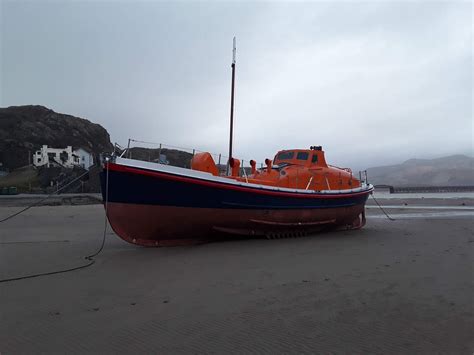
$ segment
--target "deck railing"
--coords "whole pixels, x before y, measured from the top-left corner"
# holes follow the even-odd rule
[[[127,147],[123,147],[116,143],[114,147],[114,155],[121,157],[159,163],[186,168],[191,168],[191,160],[194,155],[198,153],[208,152],[212,157],[218,169],[220,175],[226,175],[230,174],[230,169],[228,166],[229,157],[223,154],[210,152],[193,148],[183,147],[159,143],[138,140],[130,138]],[[241,162],[239,176],[245,177],[251,173],[250,159],[245,159],[235,156]],[[257,163],[257,168],[264,169],[264,163]]]
[[[207,152],[211,155],[218,169],[220,175],[230,175],[230,170],[228,163],[229,157],[223,154],[210,152],[197,149],[152,142],[138,140],[129,138],[127,147],[123,147],[115,143],[115,148],[114,155],[126,158],[134,159],[165,164],[185,168],[191,168],[191,160],[194,155],[198,153]],[[244,177],[248,176],[251,172],[250,159],[245,159],[236,156],[235,158],[239,159],[241,163],[239,176]],[[361,184],[368,184],[368,179],[367,170],[359,171],[358,177]],[[256,163],[257,169],[266,169],[266,165],[262,162]],[[348,172],[353,174],[352,170],[348,168],[338,168]]]

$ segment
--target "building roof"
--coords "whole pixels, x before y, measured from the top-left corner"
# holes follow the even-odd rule
[[[78,150],[82,150],[90,154],[94,154],[93,153],[89,148],[79,147],[75,148],[77,147],[73,147],[73,152]]]

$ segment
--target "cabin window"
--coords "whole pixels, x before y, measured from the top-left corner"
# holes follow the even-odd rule
[[[316,163],[318,161],[318,157],[317,154],[314,154],[312,158],[312,163]]]
[[[308,160],[308,156],[309,156],[308,152],[298,152],[297,157],[298,160],[306,160],[304,161]]]
[[[278,154],[276,158],[276,160],[289,160],[293,159],[294,155],[294,152],[292,151],[288,152],[283,152]]]

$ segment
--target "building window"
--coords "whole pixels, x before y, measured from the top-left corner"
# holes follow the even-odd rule
[[[69,155],[67,151],[64,151],[59,154],[59,156],[60,160],[64,163],[66,163],[69,159]]]
[[[307,160],[309,155],[308,152],[298,152],[297,157],[298,160],[302,160],[306,161]]]

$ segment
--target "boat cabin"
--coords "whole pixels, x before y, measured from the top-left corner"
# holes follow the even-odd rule
[[[324,152],[320,146],[313,146],[308,149],[295,149],[279,151],[275,156],[273,161],[269,159],[265,160],[266,167],[261,169],[257,169],[255,160],[250,161],[251,167],[251,173],[247,175],[240,166],[240,161],[234,157],[229,160],[230,176],[224,176],[224,177],[243,182],[279,187],[320,191],[323,190],[345,190],[360,187],[360,181],[354,177],[350,169],[331,166],[326,163]],[[219,173],[214,161],[209,153],[198,153],[192,158],[191,169],[207,172],[217,176]]]
[[[323,151],[321,146],[311,146],[309,150],[300,149],[284,150],[280,151],[275,155],[274,159],[273,164],[278,166],[288,164],[304,166],[309,167],[327,167]]]

